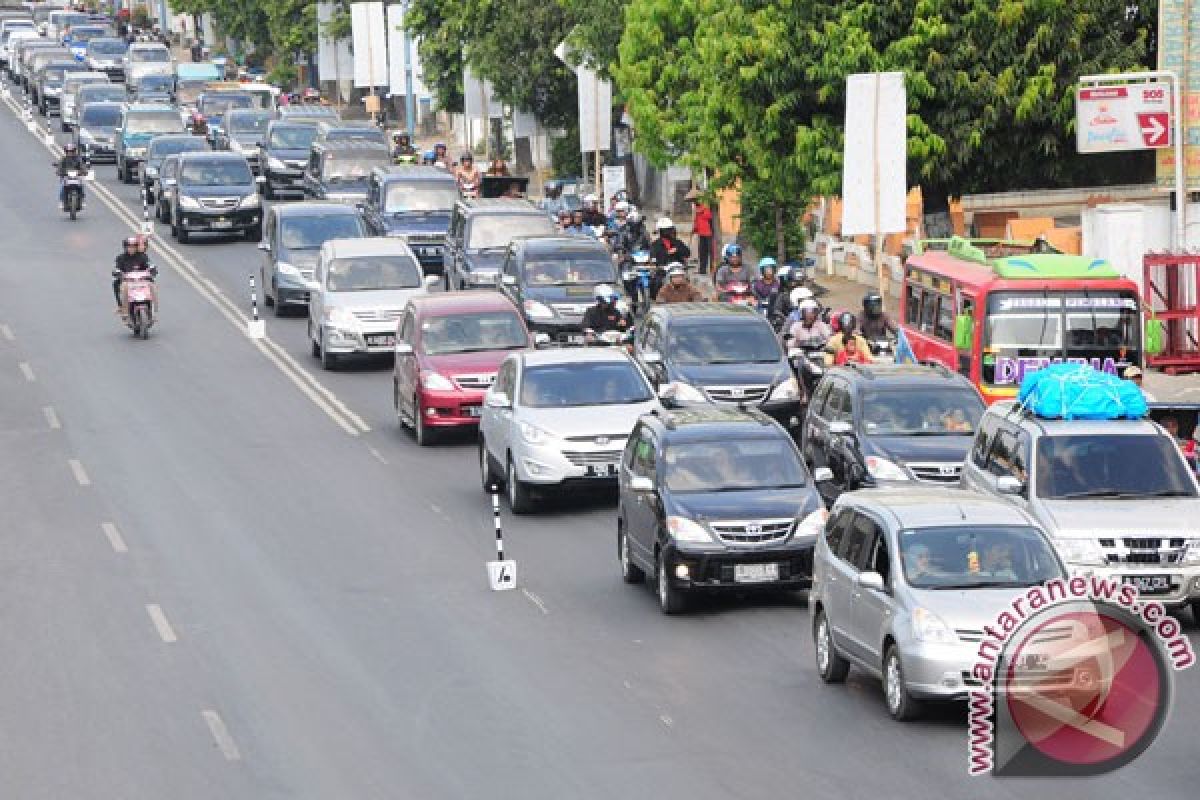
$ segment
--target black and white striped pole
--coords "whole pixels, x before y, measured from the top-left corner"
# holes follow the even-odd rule
[[[494,591],[512,590],[516,588],[516,560],[505,560],[499,498],[499,487],[493,482],[490,489],[497,555],[496,560],[487,563],[490,588]]]
[[[265,322],[259,318],[255,278],[252,273],[249,277],[250,283],[250,295],[252,314],[252,318],[247,324],[247,333],[249,338],[254,339],[265,339]]]

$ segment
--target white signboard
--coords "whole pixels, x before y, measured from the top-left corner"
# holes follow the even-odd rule
[[[604,200],[604,209],[611,208],[612,198],[619,192],[626,189],[625,183],[626,171],[624,166],[603,166],[602,171],[602,184]]]
[[[387,42],[384,14],[384,6],[382,2],[365,2],[351,4],[351,13],[355,87],[362,88],[387,85],[388,81]]]
[[[537,120],[534,114],[522,111],[515,111],[513,115],[513,134],[514,138],[528,138],[537,135]]]
[[[397,96],[406,95],[406,81],[405,34],[403,29],[404,5],[395,4],[387,6],[387,32],[389,59],[389,85],[391,94]],[[418,98],[429,96],[429,92],[424,85],[418,51],[419,39],[409,36],[408,41],[407,64],[411,66],[413,95]]]
[[[597,72],[579,66],[576,70],[578,81],[578,98],[580,133],[580,147],[582,152],[606,151],[611,147],[612,109],[612,82],[599,79]]]
[[[503,105],[495,99],[494,92],[490,82],[481,80],[473,73],[469,67],[464,66],[464,114],[469,119],[481,119],[483,115],[482,108],[486,98],[488,109],[488,117],[493,118],[503,118]]]
[[[339,81],[350,77],[353,59],[350,49],[350,42],[347,38],[336,41],[327,38],[326,33],[334,12],[335,4],[331,2],[321,2],[317,6],[318,42],[318,70],[321,81]]]
[[[848,77],[843,176],[843,235],[882,234],[906,231],[906,101],[903,72],[854,74]]]
[[[1150,82],[1079,88],[1076,93],[1076,118],[1077,150],[1081,153],[1100,153],[1164,148],[1173,146],[1172,93],[1170,83],[1165,81]]]

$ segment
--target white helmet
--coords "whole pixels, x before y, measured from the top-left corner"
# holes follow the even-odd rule
[[[607,284],[598,284],[593,291],[593,295],[596,300],[609,301],[617,299],[619,295],[615,288]]]
[[[623,212],[627,213],[631,210],[631,205],[625,201],[618,201],[614,206],[614,212]]]
[[[819,312],[819,304],[813,299],[810,298],[802,300],[796,307],[802,316],[806,311],[812,311],[815,313]]]
[[[586,205],[595,205],[598,201],[598,197],[594,194],[587,194],[583,199],[583,203]]]
[[[656,225],[656,230],[660,231],[670,229],[674,229],[675,225],[669,217],[664,217],[660,217]]]
[[[641,219],[641,215],[639,211],[634,206],[629,212],[627,216],[628,222],[637,224]]]
[[[681,275],[686,275],[685,265],[681,262],[677,261],[672,261],[667,267],[668,276]]]
[[[789,297],[791,302],[794,307],[799,307],[803,301],[810,300],[815,296],[810,289],[802,287],[797,287],[790,292]]]

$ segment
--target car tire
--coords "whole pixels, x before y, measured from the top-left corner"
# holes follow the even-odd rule
[[[60,126],[61,132],[65,133],[69,133],[71,129],[69,125],[64,122],[60,122]]]
[[[262,192],[265,199],[275,201],[276,196],[269,180],[263,184],[263,188]]]
[[[619,523],[618,528],[618,554],[622,572],[622,579],[627,584],[638,584],[644,581],[645,575],[642,569],[633,563],[627,536]]]
[[[418,397],[414,395],[412,399],[414,437],[418,446],[427,447],[435,444],[438,437],[439,431],[431,428],[424,423],[424,416],[421,412]]]
[[[530,513],[532,509],[532,494],[528,486],[518,479],[513,462],[509,457],[507,464],[505,480],[507,498],[512,513],[519,515]]]
[[[1196,627],[1200,629],[1200,600],[1194,600],[1190,602],[1190,607],[1193,617],[1193,622]]]
[[[329,352],[323,340],[323,333],[318,333],[321,338],[319,343],[321,364],[323,369],[329,371],[335,371],[339,365],[341,359],[336,354]],[[281,307],[276,305],[276,315],[278,316]]]
[[[273,306],[273,313],[276,318],[281,318],[287,316],[287,308],[285,303],[282,303],[276,296],[269,305]],[[324,351],[324,346],[322,341],[322,351]]]
[[[813,627],[814,647],[817,669],[822,680],[826,683],[841,683],[846,679],[850,666],[849,662],[838,653],[834,644],[826,613],[822,610],[817,613]]]
[[[259,283],[263,293],[263,301],[265,306],[270,307],[275,306],[275,300],[273,295],[267,291],[267,284],[264,273],[260,270]]]
[[[190,234],[181,224],[175,227],[177,231],[176,238],[180,244],[187,244],[190,240]]]
[[[479,464],[481,483],[481,487],[485,494],[491,494],[493,487],[498,487],[501,482],[500,478],[496,474],[492,464],[485,442],[481,437],[479,441],[478,454],[479,452]]]
[[[262,224],[260,223],[246,230],[246,240],[253,242],[260,242],[262,238],[263,230]]]
[[[896,646],[890,645],[884,655],[883,672],[885,702],[892,717],[898,721],[909,721],[919,716],[921,712],[921,704],[908,692],[904,676],[903,668]]]
[[[310,349],[312,357],[321,358],[321,347],[318,339],[313,337],[312,325],[310,321],[307,327],[307,330],[310,341]]]
[[[666,572],[665,560],[661,552],[655,562],[655,574],[656,594],[661,611],[665,614],[670,615],[678,614],[686,610],[686,596],[682,591],[672,585]]]

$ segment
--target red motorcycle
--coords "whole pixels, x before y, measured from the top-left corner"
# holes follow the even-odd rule
[[[752,291],[751,283],[736,281],[725,284],[719,291],[719,296],[722,301],[753,308],[757,307],[757,301]]]

